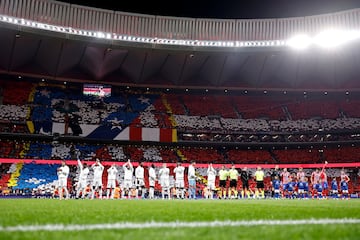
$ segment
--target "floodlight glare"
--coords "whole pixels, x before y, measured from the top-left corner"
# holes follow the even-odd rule
[[[310,37],[304,34],[302,34],[293,37],[287,41],[287,45],[293,48],[298,50],[302,50],[307,48],[311,45],[312,41]]]
[[[96,35],[97,38],[105,38],[105,34],[102,32],[97,32]]]
[[[360,38],[360,34],[359,31],[352,31],[332,30],[328,30],[322,32],[315,36],[314,41],[318,46],[325,48],[334,48],[349,42]]]

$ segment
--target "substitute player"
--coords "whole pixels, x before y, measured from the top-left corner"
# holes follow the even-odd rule
[[[125,193],[127,193],[128,198],[131,198],[131,191],[130,191],[133,186],[133,170],[134,172],[133,166],[131,163],[130,159],[129,158],[128,161],[123,165],[124,177],[122,193],[122,198],[126,197],[125,196]]]
[[[66,164],[65,160],[62,160],[61,167],[60,166],[57,170],[58,179],[58,183],[59,199],[62,200],[63,198],[63,193],[65,193],[65,199],[69,199],[69,192],[67,187],[67,183],[68,177],[70,170],[68,166]]]
[[[222,199],[226,199],[226,194],[227,190],[226,185],[227,187],[228,172],[225,168],[225,167],[223,164],[222,167],[220,171],[219,172],[219,182],[220,180],[219,184],[221,191],[220,195]]]
[[[229,174],[230,182],[230,186],[228,195],[229,199],[234,199],[238,197],[237,184],[239,174],[233,163],[231,168],[228,174]]]
[[[108,169],[107,170],[108,175],[107,182],[107,190],[106,197],[108,200],[110,196],[110,199],[114,199],[114,195],[116,186],[116,180],[118,171],[115,164],[114,164]],[[111,191],[111,196],[110,194]]]
[[[138,166],[135,170],[136,186],[136,197],[140,196],[139,195],[139,192],[141,192],[141,197],[143,200],[145,192],[145,188],[144,171],[143,164],[141,161]]]
[[[208,189],[207,196],[204,197],[208,198],[213,199],[214,192],[216,191],[215,182],[217,173],[215,169],[214,170],[213,166],[211,162],[208,166],[207,173],[207,187]]]
[[[93,170],[94,175],[93,177],[92,188],[91,199],[94,199],[95,193],[95,191],[98,191],[100,200],[102,197],[102,186],[103,188],[102,182],[102,178],[104,167],[100,162],[100,161],[97,157],[96,161],[91,167]]]
[[[155,196],[154,195],[155,183],[157,179],[156,176],[155,168],[154,164],[151,164],[151,165],[148,170],[149,178],[149,199],[154,199]]]
[[[173,171],[175,175],[175,181],[176,197],[179,199],[184,199],[185,195],[184,189],[185,187],[184,180],[184,176],[185,166],[184,168],[180,162],[176,166]]]
[[[88,184],[87,185],[87,181],[89,170],[86,163],[83,163],[83,165],[78,157],[77,162],[78,162],[79,174],[77,186],[76,193],[76,198],[77,200],[80,196],[80,192],[82,195],[82,199],[84,199],[86,194],[85,191],[86,188]]]

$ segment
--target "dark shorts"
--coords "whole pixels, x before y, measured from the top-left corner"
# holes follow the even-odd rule
[[[256,184],[257,188],[263,189],[264,187],[264,182],[262,181],[256,181]]]
[[[237,180],[232,179],[231,181],[230,179],[230,187],[232,188],[236,188],[237,186]]]
[[[242,181],[242,185],[243,189],[249,189],[249,182],[248,181],[244,181],[243,183]]]
[[[226,180],[220,180],[219,186],[222,187],[224,187],[225,189],[226,185]]]

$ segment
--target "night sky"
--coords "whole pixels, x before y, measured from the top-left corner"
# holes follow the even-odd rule
[[[184,17],[215,18],[264,18],[293,17],[326,13],[354,8],[360,8],[360,0],[246,0],[206,0],[197,0],[158,1],[152,0],[143,2],[145,1],[127,0],[95,0],[91,1],[79,0],[64,0],[63,2],[121,11],[128,12],[158,15]]]

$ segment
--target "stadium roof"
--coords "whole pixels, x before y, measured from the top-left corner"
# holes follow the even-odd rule
[[[188,0],[176,1],[175,5],[169,4],[169,1],[161,0],[153,1],[146,4],[140,4],[136,1],[99,1],[77,0],[60,0],[63,2],[94,7],[119,11],[154,15],[184,17],[201,18],[244,19],[273,18],[296,17],[323,14],[346,10],[356,8],[360,8],[360,1],[356,0],[293,0],[224,0],[220,1],[208,0]]]
[[[121,85],[156,86],[179,88],[191,87],[198,88],[208,88],[279,89],[283,90],[290,89],[313,89],[340,90],[360,89],[360,61],[359,42],[354,42],[336,50],[327,50],[315,48],[304,51],[294,51],[288,48],[279,48],[275,47],[267,48],[228,49],[224,50],[220,48],[215,51],[209,48],[205,48],[200,51],[195,47],[180,48],[172,47],[145,47],[141,44],[118,44],[114,41],[104,41],[100,39],[77,36],[62,35],[49,31],[45,31],[22,27],[1,22],[0,27],[0,72],[12,74],[34,76],[65,81],[108,82]]]

